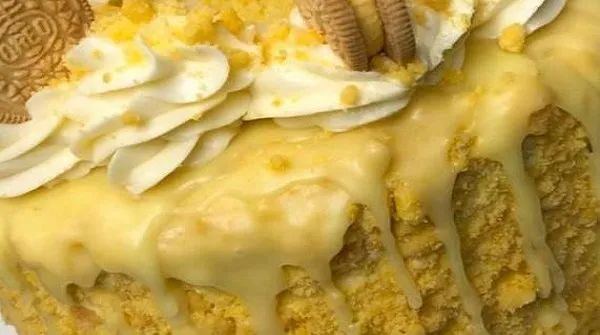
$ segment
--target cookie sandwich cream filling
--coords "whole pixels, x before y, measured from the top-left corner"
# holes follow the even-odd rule
[[[325,50],[312,32],[289,26],[268,35],[257,29],[258,37],[221,12],[217,23],[229,31],[221,31],[199,11],[182,20],[178,13],[165,13],[138,26],[133,23],[138,16],[98,18],[113,23],[98,30],[69,54],[74,79],[41,92],[27,104],[33,120],[20,126],[4,126],[0,133],[3,181],[54,171],[34,183],[39,186],[63,177],[82,176],[75,182],[60,183],[0,202],[0,257],[3,261],[0,278],[9,283],[17,266],[31,266],[54,295],[65,297],[68,284],[91,287],[102,271],[127,274],[149,287],[174,333],[185,331],[178,302],[169,292],[168,281],[175,278],[194,285],[214,287],[239,297],[247,308],[257,334],[283,333],[276,311],[276,298],[284,286],[282,265],[300,265],[319,283],[336,318],[340,332],[359,333],[361,325],[354,322],[351,309],[338,285],[352,285],[361,283],[333,283],[329,262],[340,250],[356,204],[364,205],[373,216],[393,278],[411,308],[417,310],[432,298],[411,273],[425,264],[400,253],[390,226],[389,189],[414,200],[435,226],[459,299],[473,333],[486,334],[482,296],[467,273],[452,207],[453,184],[470,156],[500,162],[516,199],[516,212],[524,272],[514,271],[514,281],[534,287],[524,295],[499,292],[517,310],[538,297],[546,299],[544,309],[530,323],[545,333],[560,328],[571,334],[576,327],[561,295],[565,279],[545,240],[546,233],[535,188],[524,169],[522,146],[531,114],[554,105],[565,108],[584,124],[590,134],[598,134],[600,100],[597,80],[599,28],[572,24],[584,18],[589,21],[600,15],[600,3],[593,0],[572,0],[558,21],[537,36],[523,54],[500,51],[495,42],[469,37],[463,79],[417,90],[409,107],[386,120],[336,135],[316,128],[284,129],[267,120],[249,122],[221,154],[194,168],[163,166],[201,156],[209,130],[219,132],[231,128],[252,109],[260,75],[294,57],[317,57],[310,65],[321,69],[331,59],[330,71],[349,71]],[[142,189],[155,171],[171,172],[170,177],[137,197],[108,181],[106,175],[134,191]],[[308,46],[306,53],[280,53],[266,44],[281,36],[283,51],[289,38]],[[398,79],[392,74],[353,72],[359,78],[375,78],[385,87]],[[262,65],[254,61],[252,45],[261,45]],[[600,146],[599,136],[591,136],[592,147]],[[355,95],[352,89],[345,94],[350,102]],[[565,92],[560,85],[565,79],[570,84]],[[20,190],[23,194],[37,186],[33,185]],[[185,82],[185,91],[173,89]],[[102,166],[85,175],[90,166]],[[417,323],[415,333],[426,332]],[[406,194],[396,190],[404,184]],[[594,185],[600,185],[597,170]],[[573,43],[566,49],[564,38]]]

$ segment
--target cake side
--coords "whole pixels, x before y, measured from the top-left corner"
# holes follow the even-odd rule
[[[386,267],[376,229],[362,207],[354,217],[356,221],[346,234],[344,247],[332,263],[333,278],[347,298],[363,334],[400,333],[423,333],[462,334],[471,332],[469,319],[462,306],[448,268],[446,256],[432,225],[406,188],[399,187],[393,190],[395,207],[394,224],[398,243],[411,273],[424,297],[424,305],[419,311],[412,311]],[[21,277],[26,285],[20,290],[2,289],[3,313],[24,334],[42,334],[57,330],[59,334],[112,334],[126,330],[146,333],[167,334],[183,330],[221,334],[252,334],[253,330],[247,310],[237,298],[213,289],[195,287],[179,282],[173,282],[171,288],[182,306],[181,325],[169,324],[159,310],[149,290],[126,276],[117,274],[103,274],[92,288],[70,287],[69,302],[62,302],[51,296],[31,271],[23,269]],[[589,154],[583,129],[572,117],[562,111],[548,110],[535,114],[531,124],[532,136],[527,139],[525,152],[531,173],[535,177],[539,195],[543,199],[545,220],[552,238],[550,243],[563,267],[566,278],[565,298],[578,323],[578,335],[600,329],[595,320],[598,313],[598,288],[579,289],[583,283],[597,283],[599,268],[595,259],[597,225],[594,218],[597,209],[589,181]],[[511,209],[514,205],[501,168],[496,163],[473,159],[456,183],[454,196],[466,269],[484,299],[484,321],[492,333],[534,334],[543,329],[545,310],[550,301],[536,297],[536,283],[523,260],[519,236]],[[318,284],[302,270],[288,268],[288,288],[278,296],[278,312],[288,334],[338,334],[334,316]]]

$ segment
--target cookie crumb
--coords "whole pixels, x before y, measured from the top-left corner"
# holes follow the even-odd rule
[[[360,99],[360,93],[359,88],[355,85],[348,85],[341,91],[340,95],[340,99],[341,103],[345,106],[354,106],[358,104]]]
[[[524,50],[526,35],[526,31],[523,25],[519,24],[513,24],[504,29],[498,41],[500,48],[505,51],[515,53],[520,53]]]

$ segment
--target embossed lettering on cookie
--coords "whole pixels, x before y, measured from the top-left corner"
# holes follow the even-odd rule
[[[85,34],[93,18],[93,12],[86,0],[0,0],[0,123],[18,123],[28,121],[26,110],[22,106],[31,95],[53,78],[64,76],[65,71],[60,64],[64,53],[68,48],[76,44]]]

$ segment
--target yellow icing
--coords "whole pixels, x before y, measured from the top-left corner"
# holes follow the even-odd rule
[[[598,74],[600,50],[596,45],[600,31],[581,16],[600,16],[600,1],[574,0],[556,23],[534,36],[523,54],[504,53],[494,41],[469,40],[467,47],[467,62],[459,80],[448,80],[438,86],[419,90],[409,108],[387,120],[343,134],[328,134],[316,129],[284,130],[267,121],[249,123],[224,154],[202,168],[182,169],[155,188],[137,198],[107,181],[106,171],[99,169],[82,179],[66,182],[14,199],[0,199],[0,280],[11,284],[17,262],[36,270],[44,284],[57,296],[63,296],[69,283],[91,288],[101,271],[126,274],[151,287],[164,314],[175,324],[179,312],[167,292],[166,278],[175,278],[194,285],[215,287],[240,297],[248,307],[258,334],[276,334],[282,332],[275,311],[275,297],[283,288],[283,265],[301,266],[321,284],[343,330],[352,334],[351,315],[342,295],[332,282],[329,261],[341,250],[354,203],[367,206],[376,218],[385,249],[401,288],[413,308],[419,308],[422,300],[397,248],[390,229],[387,188],[401,182],[413,192],[426,213],[436,225],[438,235],[446,249],[448,261],[464,307],[477,333],[486,333],[481,315],[483,303],[465,274],[451,200],[454,181],[464,166],[450,157],[454,145],[466,137],[469,155],[501,162],[516,198],[516,212],[527,263],[535,276],[539,296],[555,299],[543,316],[547,325],[570,320],[560,293],[564,284],[561,271],[546,243],[539,202],[530,178],[525,173],[521,150],[530,115],[554,103],[573,114],[587,129],[593,149],[600,147],[600,82]],[[520,306],[535,298],[517,292],[528,292],[532,289],[509,275],[500,286],[503,307]],[[592,155],[595,191],[600,193],[600,155],[596,149]]]
[[[522,52],[525,46],[525,41],[527,33],[524,26],[520,24],[513,24],[504,29],[501,34],[498,41],[500,48],[508,52],[512,52],[517,53]]]

